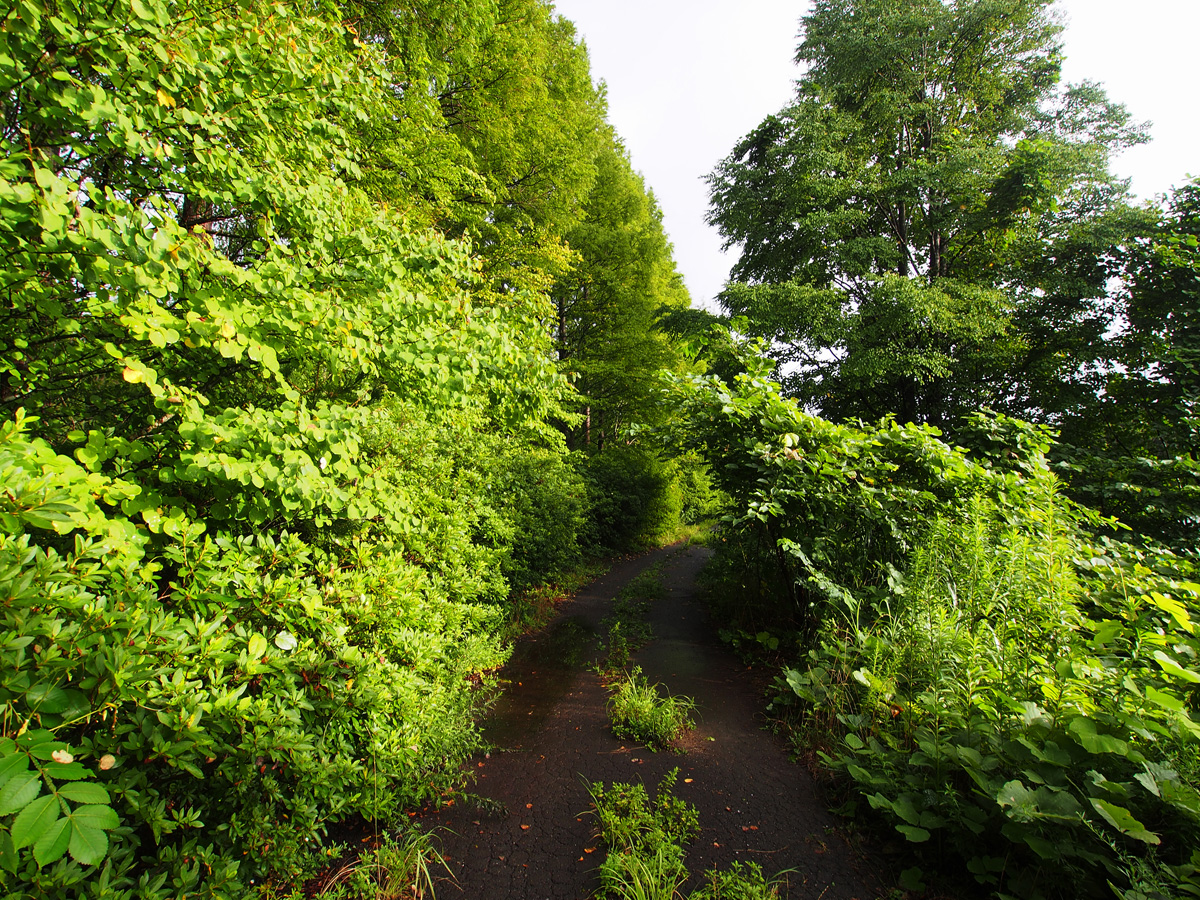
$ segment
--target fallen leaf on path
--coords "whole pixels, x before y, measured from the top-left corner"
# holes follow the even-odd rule
[[[527,830],[531,827],[527,824],[523,824],[520,826],[521,830]]]
[[[685,778],[683,783],[693,783],[693,779],[691,778]]]
[[[585,848],[584,851],[585,854],[590,854],[595,852],[596,848],[592,847],[593,848]]]
[[[528,803],[525,805],[526,809],[532,809],[533,804],[532,803]]]

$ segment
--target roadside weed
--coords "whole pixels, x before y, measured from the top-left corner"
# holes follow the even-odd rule
[[[641,742],[653,750],[661,750],[694,725],[691,715],[696,704],[691,698],[659,694],[659,685],[652,685],[643,677],[641,667],[635,667],[630,673],[609,686],[613,692],[608,704],[609,716],[615,735]]]

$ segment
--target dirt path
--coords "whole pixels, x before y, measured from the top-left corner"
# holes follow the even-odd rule
[[[757,713],[762,703],[740,663],[716,641],[695,596],[695,576],[708,557],[706,549],[667,549],[615,564],[610,572],[568,600],[552,627],[521,644],[503,675],[513,683],[491,715],[486,733],[497,749],[474,762],[478,778],[473,790],[485,801],[468,806],[461,803],[424,815],[425,827],[445,829],[441,844],[458,884],[442,884],[439,897],[478,900],[579,900],[591,896],[597,885],[595,869],[605,852],[594,837],[586,783],[643,780],[651,789],[674,766],[682,770],[674,793],[699,808],[701,834],[689,847],[687,866],[693,876],[683,890],[695,889],[702,871],[738,860],[758,862],[768,876],[789,868],[787,898],[870,899],[885,893],[870,873],[880,871],[841,839],[807,772],[790,761],[781,740],[762,729]],[[634,658],[650,679],[697,700],[697,727],[684,742],[687,754],[655,753],[612,737],[605,710],[607,694],[589,665],[597,658],[597,636],[614,594],[640,571],[663,560],[667,599],[656,603],[650,615],[656,638]]]

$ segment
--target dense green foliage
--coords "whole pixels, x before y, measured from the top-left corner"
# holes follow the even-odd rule
[[[597,835],[608,847],[608,853],[600,868],[600,896],[617,900],[673,900],[683,896],[679,889],[689,877],[684,862],[684,846],[699,834],[699,818],[695,808],[670,794],[680,773],[675,768],[661,780],[651,800],[643,784],[615,783],[608,787],[599,782],[589,785],[593,811],[598,820]],[[736,862],[726,870],[713,869],[705,873],[703,885],[687,895],[693,900],[772,900],[778,896],[779,880],[766,880],[758,864]]]
[[[711,377],[682,385],[692,439],[703,445],[736,505],[722,547],[737,585],[739,626],[752,633],[763,628],[795,661],[778,686],[806,736],[824,744],[826,761],[849,776],[853,789],[913,843],[929,845],[932,864],[952,856],[983,883],[1016,897],[1103,895],[1110,880],[1121,890],[1143,890],[1153,883],[1196,886],[1194,848],[1200,840],[1200,732],[1200,587],[1195,556],[1140,550],[1099,535],[1100,519],[1063,499],[1045,456],[1050,444],[1043,430],[1001,417],[975,417],[976,454],[947,445],[929,427],[885,422],[873,428],[833,424],[805,413],[753,367],[732,386]]]
[[[784,655],[777,702],[856,796],[940,866],[947,857],[1000,896],[1144,896],[1200,893],[1200,668],[1195,384],[1196,186],[1181,187],[1163,210],[1132,208],[1125,184],[1109,174],[1109,157],[1146,136],[1095,84],[1060,85],[1061,27],[1049,0],[817,0],[803,19],[797,61],[806,64],[793,103],[743,138],[711,176],[712,222],[741,254],[722,302],[740,332],[760,338],[791,398],[786,400],[761,361],[687,384],[685,439],[704,446],[715,477],[735,503],[712,574],[738,598],[727,634],[744,650]]]
[[[958,417],[984,405],[1040,421],[1059,415],[1100,386],[1096,362],[1108,358],[1103,339],[1113,316],[1107,290],[1114,250],[1148,223],[1146,214],[1130,208],[1124,185],[1108,173],[1109,156],[1146,138],[1094,83],[1059,86],[1059,30],[1047,0],[859,0],[816,3],[804,20],[797,61],[807,64],[793,103],[745,137],[711,176],[713,223],[741,254],[722,302],[731,313],[746,316],[751,333],[770,338],[795,393],[829,416],[875,418],[892,412],[901,420],[952,426]]]
[[[587,554],[650,540],[679,520],[679,490],[663,463],[635,448],[591,459],[566,453],[563,434],[582,402],[554,355],[550,289],[577,261],[568,241],[607,157],[623,161],[573,30],[539,0],[450,4],[319,4],[301,9],[253,0],[222,6],[187,0],[139,0],[123,6],[33,0],[7,10],[0,56],[2,93],[0,383],[0,892],[6,896],[245,896],[264,880],[286,884],[322,857],[330,823],[365,819],[385,825],[460,783],[459,765],[477,745],[478,685],[504,661],[510,594],[562,577]],[[647,265],[670,281],[669,250],[652,215]],[[645,219],[654,206],[636,178],[622,189]],[[644,391],[621,405],[623,425],[637,425]],[[646,473],[626,488],[609,471]]]

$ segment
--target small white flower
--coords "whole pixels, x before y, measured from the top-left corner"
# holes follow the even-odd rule
[[[114,755],[110,754],[105,754],[100,758],[98,768],[102,771],[109,770],[115,765],[116,759]]]
[[[298,641],[296,637],[288,631],[281,631],[275,636],[274,641],[275,645],[280,649],[284,651],[290,651],[295,649],[298,645]]]
[[[322,456],[319,461],[319,466],[321,470],[325,469],[327,465],[327,458],[324,456]]]
[[[66,750],[59,749],[52,752],[52,759],[56,762],[63,764],[69,764],[73,762],[74,758],[72,754]]]

